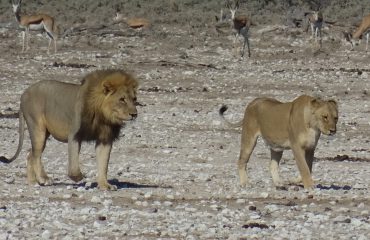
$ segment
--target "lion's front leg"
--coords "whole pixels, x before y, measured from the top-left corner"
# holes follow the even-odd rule
[[[97,179],[98,187],[102,190],[117,190],[117,187],[108,183],[107,178],[108,165],[112,146],[112,143],[104,144],[100,142],[96,142],[96,156],[97,160],[98,174]]]
[[[303,184],[305,189],[313,189],[314,185],[311,174],[310,169],[305,158],[305,151],[302,147],[298,146],[294,146],[293,148],[292,146],[293,153],[298,167],[302,180]]]
[[[79,156],[81,144],[81,142],[74,139],[74,135],[70,135],[68,141],[68,175],[73,181],[78,182],[82,180],[83,179],[83,175],[81,172],[79,162]]]

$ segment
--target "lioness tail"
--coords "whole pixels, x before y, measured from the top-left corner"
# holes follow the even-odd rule
[[[226,122],[228,126],[235,128],[237,127],[241,127],[243,123],[243,120],[240,121],[236,123],[232,123],[225,119],[224,114],[228,109],[229,108],[225,105],[223,105],[219,110],[219,114],[224,121],[225,122]]]
[[[22,148],[24,137],[24,128],[25,122],[23,114],[20,110],[19,113],[19,141],[17,150],[14,156],[9,159],[4,156],[0,156],[0,162],[6,163],[10,163],[14,161],[19,155],[20,152]]]

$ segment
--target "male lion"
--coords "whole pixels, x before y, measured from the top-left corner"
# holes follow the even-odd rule
[[[258,137],[261,136],[269,147],[271,152],[271,157],[270,170],[274,185],[279,187],[283,185],[278,173],[278,167],[284,150],[288,149],[292,149],[300,174],[305,189],[312,189],[314,184],[311,175],[315,149],[317,145],[321,132],[326,135],[333,135],[336,131],[336,124],[338,120],[338,114],[337,103],[333,100],[324,101],[310,96],[303,95],[290,102],[283,103],[271,98],[258,98],[252,101],[247,107],[245,111],[244,119],[238,123],[231,123],[226,121],[223,115],[227,109],[226,105],[220,108],[219,112],[222,118],[230,125],[234,127],[242,127],[241,149],[238,164],[238,169],[240,180],[240,184],[243,186],[247,185],[248,180],[246,170],[246,165],[255,146]]]
[[[46,144],[46,141],[50,134],[56,139],[62,142],[68,142],[68,176],[76,182],[83,179],[79,164],[79,154],[82,141],[96,141],[97,177],[98,188],[105,190],[115,190],[116,186],[110,185],[107,180],[108,165],[112,143],[118,138],[120,130],[125,121],[133,120],[137,117],[136,100],[137,80],[129,74],[121,70],[99,70],[86,75],[80,85],[53,81],[41,81],[29,87],[21,96],[19,116],[19,144],[15,155],[11,158],[0,157],[0,161],[10,163],[18,157],[22,147],[24,136],[24,123],[27,122],[32,148],[27,158],[27,178],[29,184],[51,185],[52,181],[45,172],[40,158]]]

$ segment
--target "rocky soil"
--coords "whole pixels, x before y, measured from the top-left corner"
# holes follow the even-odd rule
[[[59,51],[55,54],[46,55],[47,39],[42,33],[31,33],[31,51],[20,54],[21,42],[20,31],[13,29],[14,22],[6,23],[3,16],[4,23],[0,29],[0,143],[0,155],[13,156],[18,142],[18,112],[20,95],[31,84],[44,79],[78,83],[85,74],[101,68],[122,68],[133,73],[140,81],[138,99],[141,104],[137,120],[128,124],[121,132],[121,137],[113,146],[108,175],[112,184],[118,185],[115,192],[101,191],[96,188],[96,170],[94,144],[85,143],[81,148],[81,165],[86,177],[81,183],[73,183],[67,176],[67,145],[49,138],[43,157],[46,170],[56,183],[51,186],[27,186],[26,181],[26,157],[30,144],[27,131],[23,150],[19,158],[11,164],[0,164],[0,239],[369,239],[370,227],[370,147],[369,93],[370,83],[369,52],[365,52],[363,44],[351,51],[340,35],[347,27],[325,24],[322,47],[318,46],[302,28],[289,26],[282,23],[256,24],[250,31],[252,57],[242,59],[234,55],[232,30],[228,27],[217,33],[214,22],[204,22],[197,25],[178,22],[153,21],[151,28],[134,30],[123,23],[109,24],[95,28],[91,25],[78,25],[66,32],[58,42]],[[228,104],[227,119],[239,121],[247,104],[256,97],[266,96],[289,102],[302,94],[335,99],[339,104],[338,133],[333,137],[322,136],[317,149],[313,172],[316,188],[309,194],[299,185],[286,185],[286,189],[274,189],[268,168],[269,152],[262,141],[258,142],[248,166],[251,184],[248,188],[239,188],[236,170],[236,162],[240,148],[240,129],[232,129],[223,124],[217,112],[222,104]],[[291,152],[285,151],[279,172],[286,182],[299,174]]]

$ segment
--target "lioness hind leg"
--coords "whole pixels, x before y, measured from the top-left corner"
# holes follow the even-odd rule
[[[283,185],[283,183],[280,178],[279,173],[279,163],[282,157],[283,152],[281,151],[278,152],[271,149],[271,151],[270,149],[271,155],[270,170],[273,182],[276,187],[282,187]]]
[[[110,185],[107,180],[107,175],[109,159],[111,150],[112,144],[108,144],[98,143],[96,145],[96,153],[98,172],[97,181],[99,189],[104,190],[117,190],[117,187],[113,185]]]
[[[44,169],[44,167],[41,161],[41,156],[46,144],[46,140],[49,135],[45,130],[40,130],[40,127],[33,125],[28,124],[29,128],[30,135],[32,148],[29,154],[28,158],[27,175],[30,184],[34,184],[34,177],[38,183],[42,185],[51,185],[52,181],[47,175]]]
[[[240,180],[240,184],[243,188],[244,187],[248,184],[248,179],[246,170],[247,164],[250,158],[252,152],[256,144],[257,138],[258,137],[257,132],[251,130],[254,128],[250,128],[250,132],[247,128],[248,127],[243,127],[242,134],[241,147],[240,154],[238,162],[238,171]]]

